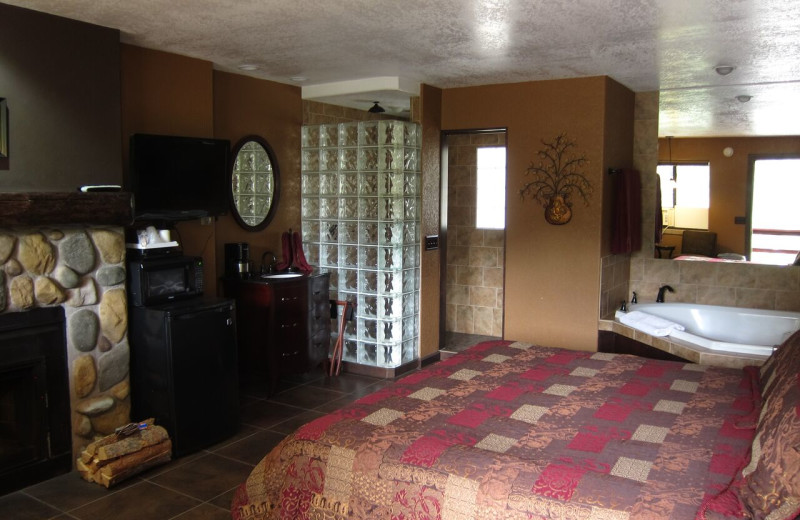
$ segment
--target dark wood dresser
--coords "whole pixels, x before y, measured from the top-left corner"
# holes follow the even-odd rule
[[[224,296],[236,299],[239,357],[239,373],[242,383],[247,386],[266,387],[270,393],[275,392],[280,375],[306,372],[311,370],[328,357],[329,353],[331,324],[329,290],[329,273],[316,273],[295,277],[254,277],[246,279],[228,278],[223,280]]]

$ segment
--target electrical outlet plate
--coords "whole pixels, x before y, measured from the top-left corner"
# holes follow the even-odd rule
[[[675,226],[675,210],[671,208],[667,209],[662,209],[662,224],[665,226]]]

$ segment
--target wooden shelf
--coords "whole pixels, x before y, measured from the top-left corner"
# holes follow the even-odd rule
[[[133,223],[133,198],[130,192],[85,193],[79,192],[26,192],[24,193],[0,193],[0,227],[36,226],[41,225],[72,225],[76,224],[93,225],[110,225],[125,226]]]

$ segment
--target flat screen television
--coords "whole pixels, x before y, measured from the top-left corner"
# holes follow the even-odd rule
[[[134,215],[137,220],[185,220],[225,214],[228,208],[230,142],[226,140],[146,134],[133,134],[130,139],[130,160],[129,189],[134,195]]]

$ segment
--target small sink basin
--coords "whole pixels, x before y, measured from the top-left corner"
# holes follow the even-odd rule
[[[303,276],[303,273],[290,272],[285,273],[267,273],[258,275],[260,278],[271,279],[278,279],[295,278]]]

